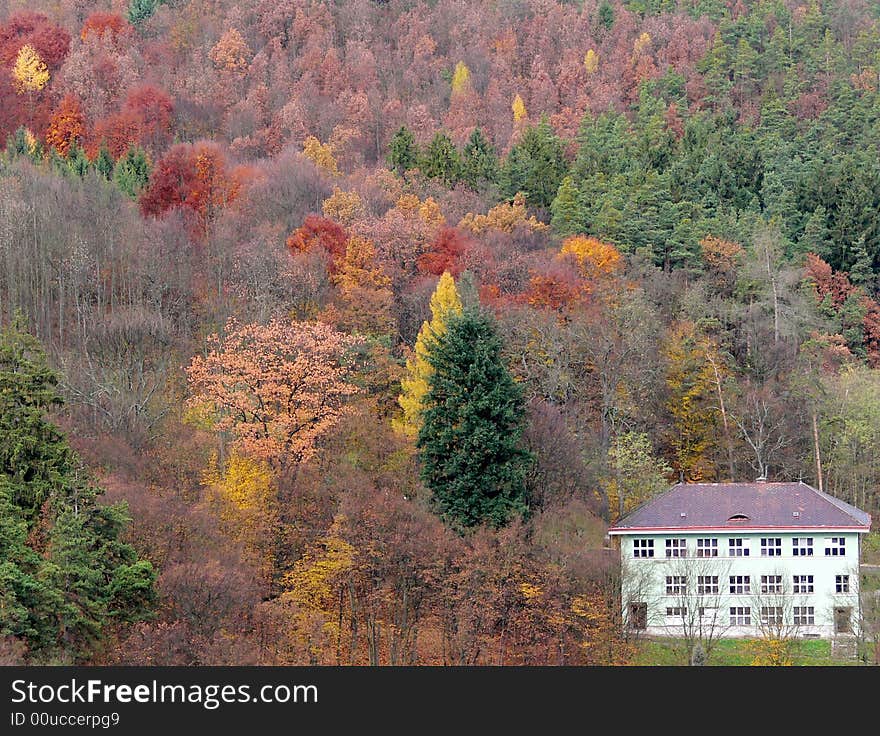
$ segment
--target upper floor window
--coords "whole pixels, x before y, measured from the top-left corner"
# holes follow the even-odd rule
[[[782,575],[761,575],[761,593],[766,594],[780,594],[783,592],[782,587]]]
[[[813,538],[799,538],[795,537],[792,541],[792,552],[794,556],[813,556]]]
[[[825,540],[825,556],[845,556],[845,537],[833,537]]]
[[[686,595],[686,576],[666,576],[666,595]]]
[[[793,575],[793,592],[799,594],[814,593],[814,575]]]
[[[707,576],[699,575],[697,583],[697,590],[698,594],[715,594],[719,593],[719,576]]]
[[[696,557],[718,557],[718,538],[698,538],[697,540]]]
[[[654,557],[654,540],[652,539],[637,538],[633,540],[633,556],[637,558],[643,558]]]
[[[738,557],[749,556],[749,551],[748,540],[741,538],[729,538],[729,556],[734,557]]]
[[[781,556],[782,544],[781,538],[761,538],[761,556]]]
[[[849,593],[849,575],[835,575],[835,589],[836,593]]]
[[[674,538],[672,539],[667,539],[665,543],[666,549],[666,557],[668,558],[687,557],[686,539],[682,538]]]
[[[750,576],[746,575],[735,575],[729,577],[729,589],[731,594],[746,594],[750,593]]]

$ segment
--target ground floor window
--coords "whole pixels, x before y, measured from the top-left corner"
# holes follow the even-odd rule
[[[750,607],[730,607],[730,626],[744,626],[751,625],[751,614]]]

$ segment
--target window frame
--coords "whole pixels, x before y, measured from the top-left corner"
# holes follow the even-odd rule
[[[696,557],[701,558],[715,558],[719,556],[718,541],[718,537],[711,537],[709,538],[697,538],[696,543]]]
[[[814,556],[814,537],[792,537],[792,556]],[[800,546],[799,542],[803,542],[804,544]]]
[[[729,606],[730,626],[751,626],[751,606]],[[742,621],[738,619],[745,619]]]
[[[640,559],[654,558],[654,539],[652,538],[638,537],[633,539],[633,558]]]
[[[829,557],[842,557],[846,556],[846,537],[830,537],[825,539],[824,556]]]
[[[783,576],[779,574],[760,575],[760,588],[761,594],[768,594],[779,595],[783,593]],[[769,581],[772,577],[773,582]]]
[[[728,557],[750,557],[750,551],[749,538],[743,537],[728,537]]]
[[[729,595],[747,595],[751,594],[751,575],[729,575]],[[741,590],[736,590],[736,588],[741,588]]]
[[[850,594],[850,578],[849,574],[840,574],[835,576],[835,594]]]
[[[667,575],[665,578],[665,584],[666,596],[687,596],[687,575]]]
[[[793,575],[793,593],[801,595],[811,594],[815,592],[814,579],[814,574],[799,574],[797,575]],[[806,586],[808,590],[803,590],[801,586]]]
[[[815,606],[795,606],[793,609],[793,624],[797,626],[804,626],[815,625]],[[801,619],[809,619],[807,620],[799,620]]]
[[[683,558],[687,558],[687,538],[674,537],[665,539],[665,557],[668,559]]]
[[[762,537],[760,540],[761,557],[782,557],[782,537]]]

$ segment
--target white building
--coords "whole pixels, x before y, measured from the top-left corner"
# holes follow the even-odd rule
[[[723,637],[758,637],[764,635],[830,638],[858,632],[860,535],[870,531],[871,515],[802,483],[757,483],[679,484],[629,513],[608,531],[610,536],[619,538],[622,569],[623,616],[628,627],[654,635],[717,639]]]

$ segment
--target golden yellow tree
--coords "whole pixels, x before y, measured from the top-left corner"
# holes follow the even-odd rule
[[[459,223],[458,228],[466,229],[476,234],[480,234],[490,230],[497,230],[502,232],[511,233],[519,226],[524,226],[532,231],[544,231],[549,227],[545,224],[540,222],[534,216],[528,217],[525,198],[521,191],[514,196],[512,202],[504,202],[490,209],[486,215],[467,213]]]
[[[203,477],[203,483],[207,489],[209,498],[216,508],[224,531],[233,539],[242,545],[246,554],[260,569],[264,578],[268,581],[274,568],[271,531],[277,524],[278,512],[277,496],[273,481],[273,474],[267,463],[245,455],[233,449],[225,463],[221,466],[214,457]]]
[[[453,97],[469,92],[471,89],[471,76],[469,68],[460,60],[455,68],[451,84],[451,93]]]
[[[584,65],[586,72],[590,75],[594,74],[597,70],[599,61],[598,54],[593,49],[589,49],[584,58]]]
[[[517,94],[514,99],[511,107],[513,114],[514,123],[519,123],[527,118],[527,111],[524,102],[519,94]]]
[[[36,50],[31,45],[27,44],[20,49],[12,70],[12,75],[15,88],[18,94],[31,93],[42,90],[48,82],[50,77],[48,69]]]
[[[595,238],[582,235],[576,235],[565,239],[562,244],[561,255],[573,255],[577,261],[580,269],[584,277],[591,281],[596,281],[616,273],[622,265],[621,255],[614,245],[606,243]]]
[[[439,281],[430,301],[432,319],[423,323],[415,344],[414,356],[407,361],[407,374],[401,381],[402,392],[397,401],[403,410],[403,417],[393,422],[394,429],[414,438],[420,429],[422,418],[423,401],[428,392],[431,367],[428,361],[428,340],[444,335],[450,314],[462,313],[462,304],[453,279],[449,272],[444,272]]]
[[[217,69],[237,73],[246,71],[248,66],[248,60],[252,53],[246,42],[237,29],[233,28],[226,31],[209,53],[209,58]]]
[[[344,227],[349,227],[364,214],[364,206],[362,198],[356,191],[345,191],[335,186],[333,192],[322,204],[322,209],[324,216],[338,223]]]
[[[303,154],[312,161],[319,167],[334,175],[339,175],[338,164],[330,144],[321,144],[319,140],[313,136],[309,136],[304,140]]]

